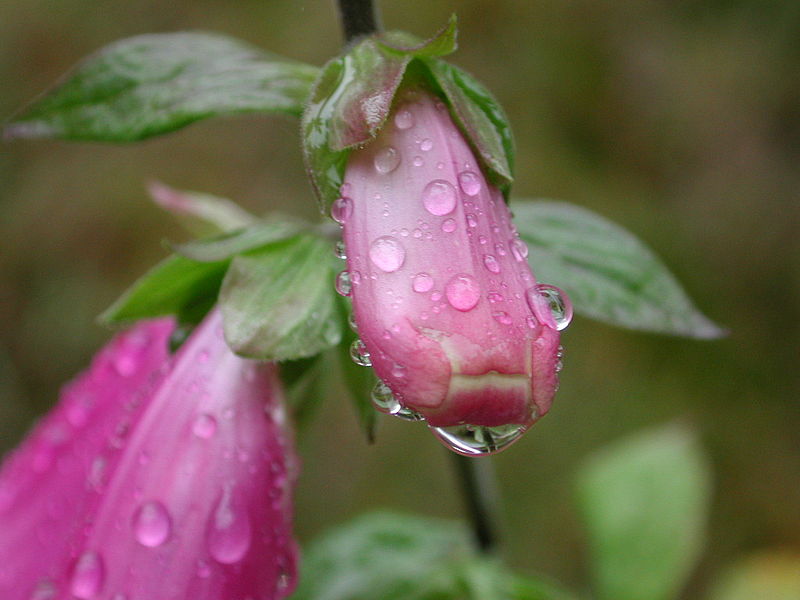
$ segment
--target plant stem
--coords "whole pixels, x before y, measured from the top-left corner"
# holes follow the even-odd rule
[[[495,516],[496,498],[496,492],[493,475],[492,464],[487,457],[468,457],[456,454],[448,451],[453,458],[456,472],[460,482],[465,505],[477,545],[482,552],[489,553],[497,547],[497,536]]]
[[[361,37],[375,32],[380,29],[379,17],[373,0],[338,0],[339,10],[346,43],[348,44]]]

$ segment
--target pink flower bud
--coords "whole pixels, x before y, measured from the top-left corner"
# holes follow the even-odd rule
[[[290,494],[295,466],[275,366],[244,360],[231,353],[222,338],[220,316],[213,310],[173,358],[167,354],[167,343],[174,324],[166,319],[144,323],[115,338],[92,362],[91,367],[63,390],[59,404],[6,460],[0,471],[0,597],[4,600],[120,600],[285,598],[295,582],[296,550],[291,534]]]
[[[506,427],[504,435],[511,442],[549,409],[556,389],[559,364],[559,332],[569,320],[569,304],[558,305],[565,313],[554,318],[550,303],[567,302],[554,287],[538,285],[527,263],[527,247],[518,237],[502,194],[486,180],[475,157],[444,105],[426,92],[411,89],[398,96],[396,106],[377,138],[365,147],[351,152],[340,199],[333,205],[332,216],[342,223],[350,290],[358,332],[373,368],[402,407],[419,412],[433,428]],[[451,441],[454,430],[436,429],[445,442],[464,454],[483,453]],[[487,451],[500,450],[503,440]]]

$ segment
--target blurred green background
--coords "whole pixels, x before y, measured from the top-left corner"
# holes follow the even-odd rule
[[[586,206],[635,232],[666,261],[704,312],[732,332],[726,340],[701,342],[621,331],[577,317],[562,339],[567,353],[561,388],[552,412],[512,449],[493,460],[502,489],[507,559],[523,572],[542,572],[576,587],[586,578],[585,542],[572,500],[575,465],[594,449],[631,431],[677,419],[694,425],[712,461],[715,487],[707,552],[685,595],[698,598],[721,568],[738,558],[767,548],[800,552],[800,91],[800,3],[793,0],[630,1],[384,0],[381,5],[385,26],[430,35],[455,11],[460,19],[460,51],[451,58],[489,86],[507,109],[518,142],[516,196],[561,198]],[[257,212],[277,208],[314,218],[317,210],[303,172],[295,120],[245,116],[200,123],[174,134],[132,146],[21,141],[0,145],[0,451],[7,451],[57,398],[59,386],[82,368],[109,335],[93,319],[137,276],[164,254],[162,239],[184,240],[182,230],[147,201],[143,185],[148,178],[229,197]],[[0,4],[0,117],[6,117],[45,88],[80,58],[115,39],[145,32],[202,29],[227,33],[318,66],[339,50],[341,37],[331,0],[212,1],[9,0]],[[305,541],[325,527],[371,507],[389,507],[436,516],[459,516],[462,509],[445,453],[422,426],[383,418],[375,446],[367,446],[344,399],[331,396],[301,441],[304,469],[297,493],[297,532]]]

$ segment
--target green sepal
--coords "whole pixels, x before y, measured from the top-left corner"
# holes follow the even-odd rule
[[[319,68],[278,56],[223,35],[197,32],[181,32],[142,35],[115,42],[87,58],[68,74],[60,84],[27,107],[4,128],[6,138],[59,138],[73,140],[128,142],[170,132],[203,118],[241,113],[281,113],[300,116]]]
[[[100,322],[109,325],[127,324],[138,320],[168,315],[175,315],[180,323],[198,324],[214,304],[229,262],[225,261],[203,263],[191,260],[177,254],[173,254],[162,261],[140,278],[110,307],[99,316]]]
[[[219,296],[226,341],[237,354],[250,358],[279,361],[309,357],[340,342],[341,326],[335,311],[335,292],[332,285],[333,275],[329,260],[330,250],[328,241],[310,233],[304,233],[234,257],[224,279]]]
[[[516,225],[522,238],[529,246],[528,261],[538,281],[555,285],[567,292],[577,313],[624,328],[708,339],[725,335],[725,331],[706,318],[694,305],[662,261],[640,240],[623,228],[588,210],[566,202],[514,200],[512,204]]]
[[[419,58],[430,57],[441,57],[455,52],[458,46],[457,42],[458,24],[456,15],[452,14],[447,24],[429,40],[423,40],[412,34],[401,31],[389,31],[376,36],[376,40],[382,49],[395,54]]]

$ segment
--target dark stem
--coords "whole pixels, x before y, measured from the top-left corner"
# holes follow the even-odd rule
[[[496,505],[496,494],[491,463],[489,457],[467,457],[450,452],[461,486],[466,508],[476,542],[481,551],[488,553],[493,551],[497,545],[496,521],[494,517]]]
[[[339,9],[346,43],[350,43],[360,37],[374,33],[380,29],[379,17],[373,0],[338,0]]]

